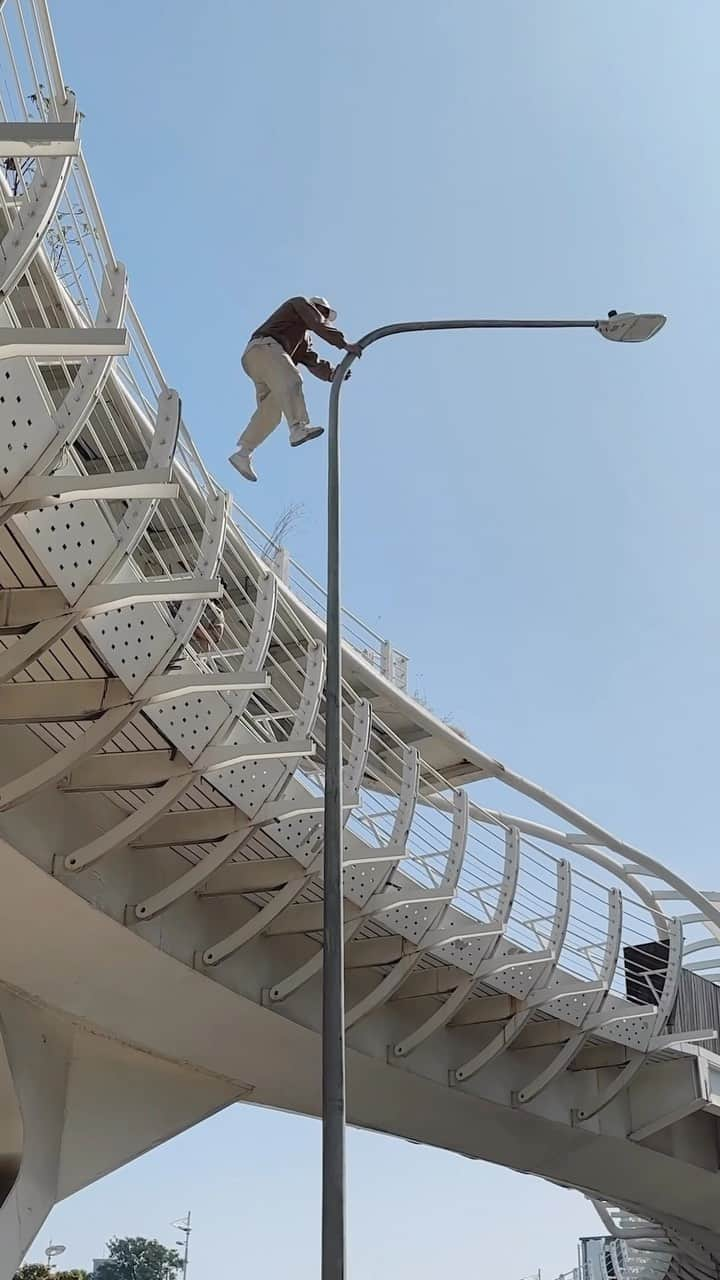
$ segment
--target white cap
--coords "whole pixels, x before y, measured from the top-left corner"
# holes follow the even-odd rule
[[[331,307],[329,303],[325,298],[318,296],[313,296],[309,298],[309,302],[315,306],[321,308],[327,312],[327,316],[328,322],[333,323],[337,318],[337,313],[335,309]]]

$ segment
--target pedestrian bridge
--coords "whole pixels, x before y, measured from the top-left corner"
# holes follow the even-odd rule
[[[319,1113],[324,697],[322,590],[243,514],[209,473],[182,417],[181,394],[166,381],[131,300],[80,148],[81,116],[62,74],[45,0],[0,2],[0,615],[0,1026],[0,1280],[11,1275],[55,1202],[239,1098],[307,1114]],[[652,1255],[652,1276],[716,1277],[720,1258],[720,1062],[716,1041],[720,1023],[720,902],[481,751],[406,695],[406,659],[347,614],[344,659],[344,851],[349,1117],[354,1124],[528,1172],[583,1191]]]

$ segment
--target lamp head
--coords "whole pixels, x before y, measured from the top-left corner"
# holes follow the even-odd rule
[[[659,314],[639,314],[631,312],[619,313],[615,311],[609,311],[607,320],[598,320],[597,325],[597,331],[604,337],[609,340],[621,342],[640,342],[649,340],[657,334],[666,322],[666,316]]]

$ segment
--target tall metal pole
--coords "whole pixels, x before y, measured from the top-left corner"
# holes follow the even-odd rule
[[[188,1210],[186,1222],[186,1225],[183,1229],[185,1236],[185,1242],[183,1264],[183,1280],[187,1280],[189,1253],[189,1239],[191,1231],[191,1211]]]
[[[326,671],[326,707],[324,823],[324,882],[322,1016],[322,1107],[323,1123],[322,1188],[322,1280],[345,1280],[345,1043],[342,864],[342,683],[341,660],[341,570],[339,405],[340,385],[353,357],[347,356],[336,371],[330,394],[328,460]]]
[[[186,1218],[172,1222],[172,1225],[181,1230],[184,1234],[184,1249],[182,1269],[182,1280],[187,1280],[189,1253],[189,1239],[191,1232],[191,1212],[189,1209]]]
[[[341,586],[341,465],[339,433],[340,392],[346,374],[357,357],[348,353],[337,368],[330,391],[328,432],[327,555],[327,605],[326,624],[327,662],[325,719],[324,888],[322,1018],[322,1106],[323,1130],[322,1181],[322,1280],[345,1280],[345,1045],[343,884],[342,861],[343,837],[342,757]],[[507,320],[473,319],[399,323],[374,330],[365,335],[358,344],[362,351],[384,337],[411,332],[474,329],[542,329],[599,328],[598,320]]]

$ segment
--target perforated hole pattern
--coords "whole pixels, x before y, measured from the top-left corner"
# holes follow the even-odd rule
[[[46,507],[21,517],[23,529],[34,549],[54,579],[65,593],[75,598],[93,581],[116,545],[112,532],[97,506],[92,501],[80,501]],[[62,470],[62,476],[78,474],[75,468]]]
[[[288,771],[287,766],[275,761],[264,762],[255,760],[251,760],[240,764],[234,765],[217,772],[215,780],[220,790],[235,804],[250,816],[254,817],[268,798],[275,794],[280,780]]]
[[[7,492],[28,473],[34,461],[49,442],[54,432],[54,424],[39,390],[21,361],[0,363],[0,474],[3,484],[3,490]]]

